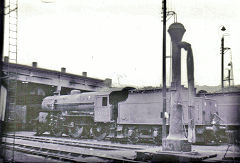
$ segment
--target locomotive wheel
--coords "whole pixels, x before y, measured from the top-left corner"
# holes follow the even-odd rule
[[[91,138],[92,136],[92,128],[88,126],[84,126],[84,136],[88,137],[86,138]]]
[[[157,136],[153,136],[153,140],[154,144],[158,145],[162,144],[162,138],[161,133],[158,129]],[[155,131],[156,133],[156,130]]]
[[[138,129],[133,129],[131,132],[129,129],[128,141],[133,144],[135,144],[139,142],[139,133]]]
[[[108,129],[107,125],[103,124],[95,126],[92,128],[92,132],[94,139],[101,140],[103,140],[108,134]]]
[[[162,143],[162,140],[160,135],[158,135],[158,136],[153,138],[154,144],[159,145],[163,144]]]
[[[159,128],[152,128],[152,135],[154,144],[158,145],[162,144],[162,133]]]
[[[70,136],[74,138],[80,138],[82,136],[83,132],[83,126],[76,126],[69,128],[69,130],[68,131]]]
[[[62,129],[61,129],[57,127],[53,127],[52,129],[51,127],[50,134],[57,137],[58,137],[62,136],[63,132]]]
[[[55,114],[52,114],[51,117],[52,117],[50,121],[50,134],[57,137],[62,136],[63,132],[63,128],[62,123],[61,114],[59,113]]]
[[[208,145],[211,145],[216,143],[214,135],[215,134],[211,131],[205,131],[203,135],[204,139],[204,143]]]
[[[42,124],[37,124],[36,130],[36,134],[34,135],[38,136],[41,135],[45,132],[44,127]]]

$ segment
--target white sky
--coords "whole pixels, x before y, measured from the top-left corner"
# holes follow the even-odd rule
[[[18,49],[18,63],[29,65],[34,61],[38,61],[38,67],[46,68],[60,71],[61,67],[66,67],[67,72],[77,74],[81,74],[83,70],[88,72],[88,76],[103,79],[108,78],[112,78],[115,85],[122,84],[136,86],[159,86],[162,82],[162,27],[161,16],[162,0],[51,0],[55,3],[44,3],[40,0],[19,0]],[[240,0],[167,0],[169,10],[173,10],[177,13],[178,21],[184,25],[186,30],[183,40],[192,44],[195,66],[195,84],[202,85],[220,85],[221,75],[221,67],[220,42],[222,34],[219,26],[224,25],[229,36],[225,36],[225,45],[231,48],[233,64],[234,80],[235,84],[240,84],[240,66],[239,47],[240,29],[239,31],[240,19]],[[185,56],[183,57],[182,64],[183,84],[187,84]],[[170,39],[167,35],[167,54],[170,55]],[[171,18],[167,23],[167,27],[174,21]],[[170,75],[168,66],[168,85]],[[225,58],[227,59],[228,53]]]

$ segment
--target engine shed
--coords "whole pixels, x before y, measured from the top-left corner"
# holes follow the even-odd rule
[[[6,110],[6,116],[9,119],[13,119],[14,116],[18,123],[18,128],[21,129],[28,128],[31,123],[31,120],[37,117],[37,112],[41,107],[42,100],[47,96],[51,96],[55,94],[67,95],[71,93],[72,90],[77,90],[81,92],[93,92],[102,89],[111,87],[112,80],[108,78],[104,80],[90,77],[87,76],[87,72],[84,72],[80,75],[68,73],[66,72],[66,68],[61,68],[61,71],[51,70],[37,67],[37,62],[32,62],[32,66],[10,63],[8,57],[5,57],[3,64],[3,72],[6,76],[5,80],[10,79],[9,82],[13,79],[17,79],[17,86],[15,90],[16,92],[16,106],[14,111],[10,104]],[[9,90],[8,91],[9,96],[14,93]],[[17,77],[14,77],[10,74],[15,74],[13,73],[17,74]],[[26,114],[18,114],[18,112],[26,112]],[[12,103],[9,99],[7,103]],[[11,81],[9,84],[11,88]]]

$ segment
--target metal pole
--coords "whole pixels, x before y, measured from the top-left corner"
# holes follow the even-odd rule
[[[1,77],[2,77],[2,68],[3,62],[2,64],[3,52],[4,34],[4,8],[5,0],[1,0],[0,3],[0,77]],[[1,84],[1,78],[0,78],[0,86]]]
[[[2,88],[2,79],[3,75],[2,71],[3,61],[2,62],[3,55],[4,39],[4,12],[5,0],[0,0],[0,92]],[[3,159],[4,157],[3,151],[4,153],[4,151],[2,143],[2,139],[0,139],[0,159]],[[3,122],[0,118],[0,137],[2,137],[3,123]],[[3,96],[1,93],[0,96]]]
[[[228,71],[228,76],[229,88],[231,86],[230,81],[231,83],[231,74],[229,69]]]
[[[221,81],[222,91],[224,87],[224,36],[222,36],[221,43],[221,58],[222,56],[221,63],[222,61],[221,66]]]
[[[166,108],[166,0],[164,0],[162,1],[163,5],[163,47],[162,64],[162,83],[163,87],[162,90],[163,106],[162,117],[163,121],[162,128],[162,139],[166,138],[166,120],[165,116]]]

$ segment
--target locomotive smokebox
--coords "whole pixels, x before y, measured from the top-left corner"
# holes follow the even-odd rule
[[[187,152],[191,151],[191,145],[185,137],[184,134],[183,123],[182,116],[183,118],[183,113],[181,95],[181,47],[177,44],[181,43],[182,38],[186,30],[185,29],[183,25],[179,23],[173,23],[169,28],[168,32],[169,32],[171,38],[172,44],[172,76],[171,91],[170,118],[170,123],[169,134],[167,138],[163,139],[162,144],[163,148],[163,151],[180,151]]]

